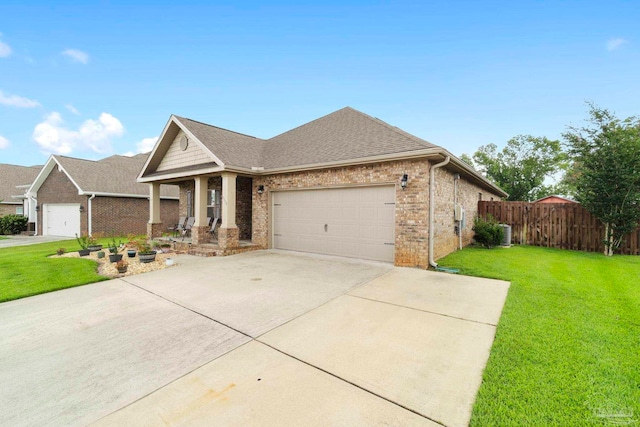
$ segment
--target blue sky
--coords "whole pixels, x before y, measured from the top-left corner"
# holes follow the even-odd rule
[[[266,139],[348,105],[448,149],[455,154],[472,153],[481,145],[493,142],[502,147],[508,139],[520,133],[559,139],[568,124],[581,124],[586,117],[586,100],[626,117],[639,114],[640,76],[640,6],[635,1],[512,1],[242,2],[242,6],[216,2],[84,2],[36,2],[4,0],[0,6],[0,163],[43,164],[52,152],[90,159],[148,150],[172,113]]]

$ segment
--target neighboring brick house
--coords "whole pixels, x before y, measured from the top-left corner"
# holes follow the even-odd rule
[[[28,216],[30,222],[35,222],[35,210],[30,208],[30,201],[25,195],[26,190],[34,180],[42,168],[42,165],[28,167],[16,165],[4,164],[0,164],[0,216],[11,214],[16,214]]]
[[[145,234],[149,215],[149,190],[148,185],[138,183],[136,179],[147,157],[146,153],[131,157],[115,155],[98,161],[94,161],[55,155],[51,156],[31,185],[26,195],[36,200],[36,235],[56,235],[73,237],[77,234],[90,234],[101,233],[106,235]],[[178,188],[173,185],[163,185],[160,191],[160,206],[165,227],[174,224],[178,221],[179,195]]]
[[[396,265],[426,268],[435,260],[470,242],[473,234],[471,230],[479,199],[504,198],[506,193],[444,149],[414,136],[382,121],[347,107],[272,138],[264,140],[176,116],[171,116],[137,180],[151,185],[151,204],[148,234],[154,237],[163,232],[162,213],[152,207],[157,203],[159,185],[163,183],[179,184],[180,188],[180,214],[197,218],[192,235],[192,245],[205,245],[211,241],[206,217],[222,217],[217,242],[221,253],[234,253],[239,246],[251,244],[258,248],[277,248],[392,262]]]

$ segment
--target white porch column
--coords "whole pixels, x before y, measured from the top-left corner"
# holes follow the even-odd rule
[[[160,183],[152,183],[149,185],[150,189],[150,205],[149,214],[150,212],[149,222],[150,224],[159,223],[161,222],[160,217]]]
[[[204,176],[199,176],[195,178],[195,190],[194,205],[195,221],[194,226],[203,227],[209,226],[206,222],[207,212],[207,203],[208,181],[208,177]]]
[[[239,244],[239,231],[236,225],[236,181],[237,175],[232,173],[222,173],[222,213],[221,211],[222,220],[221,225],[218,231],[218,246],[226,253],[232,253]]]
[[[151,183],[149,186],[150,190],[149,205],[149,221],[147,225],[147,234],[149,238],[161,237],[162,233],[162,225],[160,215],[160,183]]]
[[[222,218],[221,224],[221,228],[236,228],[236,180],[237,174],[229,173],[222,173],[222,210],[221,214]]]

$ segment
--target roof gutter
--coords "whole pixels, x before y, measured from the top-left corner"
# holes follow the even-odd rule
[[[148,199],[150,195],[146,194],[129,194],[119,193],[97,192],[92,191],[90,192],[83,192],[79,195],[92,195],[91,198],[98,196],[105,197],[122,197],[133,198]],[[171,200],[179,200],[179,197],[169,196],[161,196],[160,199]]]
[[[434,225],[435,203],[435,169],[446,166],[452,158],[448,155],[445,160],[430,167],[429,194],[429,228],[428,243],[429,247],[428,252],[429,264],[435,268],[439,265],[434,260]]]
[[[268,174],[285,173],[336,167],[347,166],[379,162],[385,161],[402,160],[432,156],[440,154],[442,150],[438,148],[430,148],[426,149],[405,152],[386,154],[381,155],[335,161],[294,166],[281,167],[277,168],[267,168],[257,173],[253,172],[261,175]]]

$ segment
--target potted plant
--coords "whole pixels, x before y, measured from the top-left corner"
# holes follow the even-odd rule
[[[119,273],[123,273],[127,272],[128,267],[128,263],[124,260],[120,260],[116,262],[116,268]]]
[[[146,242],[140,242],[138,248],[138,257],[141,263],[149,263],[155,260],[156,252],[152,250],[151,246]]]
[[[135,257],[137,250],[134,248],[128,248],[127,250],[127,254],[129,258],[131,258]]]
[[[112,254],[116,254],[118,253],[118,249],[121,244],[121,242],[116,242],[115,238],[113,236],[109,244],[109,252]]]
[[[88,249],[92,252],[100,251],[102,249],[102,245],[101,245],[97,243],[97,239],[93,236],[89,236],[88,239]]]
[[[105,256],[105,252],[101,250],[97,252],[97,258],[100,259],[104,258]]]
[[[110,253],[109,258],[110,262],[114,263],[122,260],[122,254],[118,254],[119,247],[114,238],[113,237],[109,248]]]
[[[81,257],[84,256],[88,256],[90,252],[88,248],[89,242],[89,236],[85,234],[84,233],[81,237],[76,234],[76,239],[81,248],[78,252]]]
[[[171,249],[171,244],[167,243],[162,243],[160,246],[161,249],[163,253],[169,253]]]

